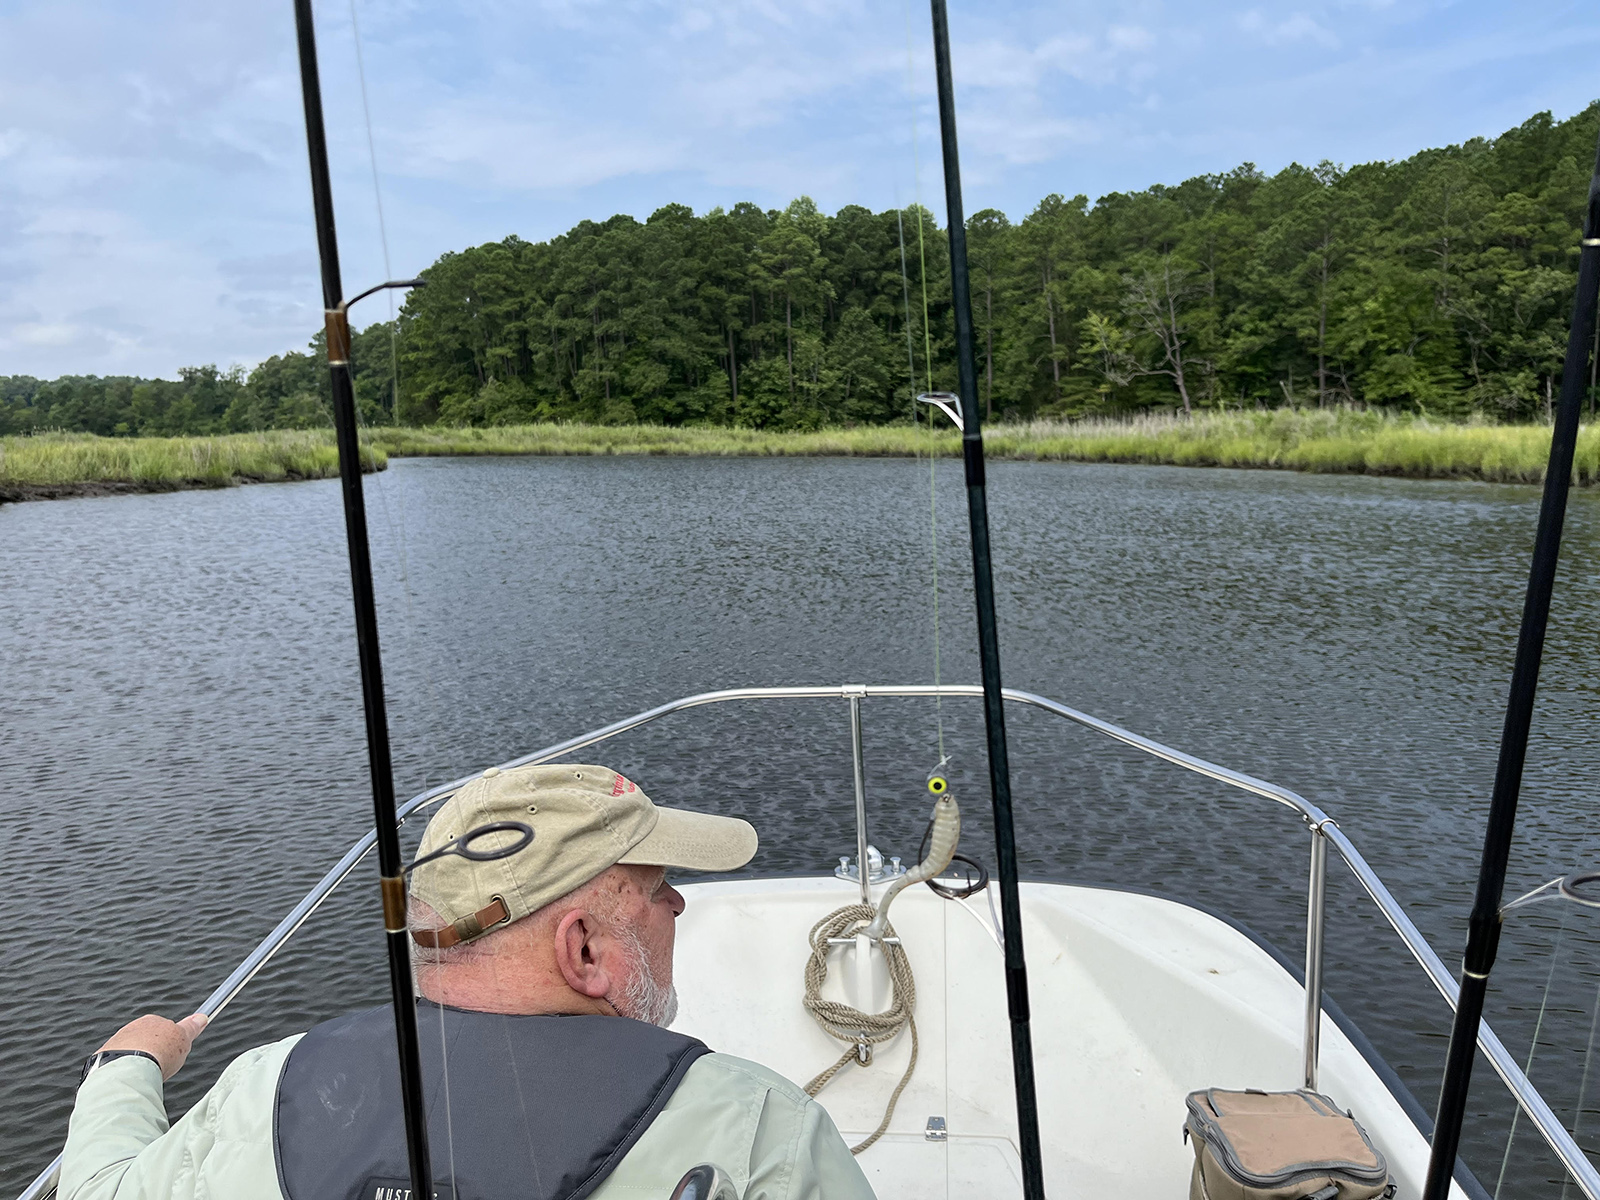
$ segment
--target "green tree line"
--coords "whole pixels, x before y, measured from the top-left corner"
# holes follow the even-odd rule
[[[1288,167],[1269,177],[1254,166],[1098,199],[1050,194],[1018,222],[991,208],[969,218],[968,238],[982,403],[992,416],[1076,416],[1162,408],[1182,410],[1356,404],[1453,417],[1528,419],[1545,415],[1559,380],[1600,102],[1562,123],[1544,112],[1498,137],[1422,152],[1401,162]],[[404,305],[395,328],[380,323],[359,334],[353,352],[363,413],[371,423],[486,425],[548,420],[736,425],[784,430],[907,419],[914,390],[955,388],[947,240],[927,209],[877,212],[852,204],[829,216],[804,196],[778,211],[746,203],[701,214],[670,204],[642,222],[622,214],[537,244],[513,237],[440,257]],[[59,427],[109,434],[198,433],[325,424],[327,389],[320,335],[307,352],[273,357],[249,373],[186,368],[177,380],[0,377],[0,433]]]
[[[307,350],[270,357],[248,373],[237,367],[224,371],[213,365],[181,368],[177,381],[120,376],[65,376],[46,382],[27,376],[0,376],[0,435],[59,430],[114,436],[178,436],[331,426],[331,391],[326,364],[325,335],[319,331]],[[363,416],[369,423],[391,423],[393,413],[393,361],[390,326],[384,322],[352,335],[352,358],[357,396]]]

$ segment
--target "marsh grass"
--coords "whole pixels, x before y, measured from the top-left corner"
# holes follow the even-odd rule
[[[1199,414],[1190,419],[1168,414],[1074,422],[1050,421],[990,426],[984,435],[988,456],[999,459],[1109,462],[1264,468],[1531,483],[1543,480],[1551,429],[1542,425],[1455,424],[1353,409],[1252,411]],[[934,432],[902,425],[787,433],[721,428],[549,424],[482,428],[376,429],[374,442],[393,455],[470,455],[474,454],[782,456],[797,455],[879,456],[960,455],[959,437],[953,430]],[[1600,482],[1600,427],[1585,427],[1580,434],[1573,477],[1581,484]]]
[[[1109,462],[1262,468],[1527,483],[1542,481],[1551,431],[1544,425],[1454,424],[1352,409],[1251,411],[1200,414],[1189,420],[1171,415],[989,426],[985,435],[987,453],[995,459]],[[330,430],[308,430],[208,437],[119,439],[67,433],[0,438],[0,498],[75,494],[100,490],[150,490],[336,476],[338,460]],[[780,432],[727,428],[542,424],[483,428],[373,428],[368,434],[374,469],[383,469],[389,456],[492,455],[885,456],[960,455],[956,431],[895,426]],[[1574,469],[1575,483],[1600,483],[1600,425],[1581,430]]]
[[[327,477],[338,473],[338,458],[331,430],[307,430],[201,437],[155,438],[104,438],[91,435],[55,433],[0,438],[0,495],[39,492],[68,494],[107,490],[160,490]],[[388,457],[374,448],[371,468],[383,469]]]
[[[373,442],[393,456],[453,455],[553,455],[818,456],[906,457],[933,452],[959,454],[959,440],[954,431],[936,433],[908,426],[869,426],[794,432],[777,432],[725,427],[670,427],[646,425],[609,426],[555,423],[481,428],[374,428]]]
[[[1350,473],[1531,483],[1543,480],[1550,447],[1551,427],[1544,425],[1459,424],[1352,409],[1247,411],[1198,415],[1189,421],[1176,416],[1152,416],[1119,421],[1045,422],[998,427],[986,439],[996,457],[1287,469],[1329,473]],[[1600,425],[1581,428],[1574,463],[1574,481],[1586,485],[1600,482]]]

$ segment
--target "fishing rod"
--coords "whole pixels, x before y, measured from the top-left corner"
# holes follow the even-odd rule
[[[1581,240],[1577,286],[1549,457],[1474,903],[1472,908],[1458,1000],[1437,1111],[1423,1200],[1445,1200],[1456,1160],[1488,978],[1495,961],[1503,918],[1502,899],[1565,515],[1600,289],[1600,147],[1598,143]]]
[[[400,850],[363,487],[350,357],[349,304],[384,288],[417,286],[419,280],[386,282],[344,302],[338,256],[311,0],[294,0],[302,88],[325,313],[328,361],[350,567],[372,789],[382,904],[398,1049],[403,1111],[413,1197],[431,1197],[433,1193],[421,1070],[416,1005],[406,933],[406,890]]]
[[[981,406],[974,403],[961,424],[973,564],[981,672],[1003,928],[1003,946],[1025,1200],[1045,1200],[1031,1034],[1029,997],[1024,953],[1014,826],[1003,704],[987,510],[984,454],[981,432]],[[930,0],[931,6],[947,210],[960,395],[970,402],[978,393],[946,4],[945,0]]]

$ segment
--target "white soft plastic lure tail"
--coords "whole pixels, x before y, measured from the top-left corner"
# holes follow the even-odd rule
[[[878,941],[883,935],[890,903],[901,890],[933,878],[949,866],[956,850],[960,835],[960,809],[953,796],[947,791],[938,797],[933,810],[929,853],[922,861],[888,887],[878,904],[873,920],[864,931],[868,937]]]

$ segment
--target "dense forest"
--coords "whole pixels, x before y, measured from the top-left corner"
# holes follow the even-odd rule
[[[65,376],[49,382],[26,376],[0,376],[0,435],[59,430],[114,436],[169,436],[331,426],[330,395],[323,332],[319,332],[306,352],[291,352],[270,358],[248,373],[237,367],[223,372],[213,365],[181,368],[176,381],[130,377]],[[393,355],[390,326],[382,322],[352,336],[352,362],[362,415],[370,423],[391,423],[393,406]]]
[[[1230,172],[1098,199],[1049,195],[1020,222],[992,209],[973,214],[967,226],[983,405],[996,417],[1075,416],[1148,410],[1364,404],[1439,416],[1526,419],[1545,415],[1561,368],[1589,172],[1600,119],[1600,101],[1562,123],[1544,112],[1499,137],[1420,153],[1402,162],[1287,168],[1269,177],[1248,163]],[[665,206],[643,223],[622,214],[537,244],[514,237],[439,258],[392,327],[379,323],[358,335],[354,353],[362,411],[370,423],[477,425],[549,420],[726,424],[779,429],[906,419],[913,390],[955,385],[947,241],[924,207],[878,213],[850,205],[829,217],[803,196],[779,212],[744,203],[698,216],[682,205]],[[307,351],[274,356],[250,372],[188,367],[177,380],[0,377],[0,433],[66,428],[114,435],[292,428],[326,423],[326,381],[319,335]]]

